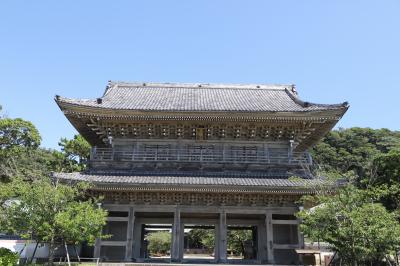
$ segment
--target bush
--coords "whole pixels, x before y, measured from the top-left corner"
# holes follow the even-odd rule
[[[19,257],[18,253],[13,252],[8,249],[4,248],[0,248],[0,265],[3,266],[12,266],[17,265],[19,258]]]
[[[159,232],[154,232],[150,233],[147,237],[148,243],[148,249],[152,255],[164,255],[168,253],[170,249],[171,243],[171,233],[169,232],[161,231]]]

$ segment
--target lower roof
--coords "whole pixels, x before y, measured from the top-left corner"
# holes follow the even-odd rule
[[[229,177],[203,176],[145,175],[137,175],[115,174],[108,173],[102,174],[96,174],[75,172],[73,173],[53,173],[53,178],[59,179],[65,182],[76,182],[83,181],[93,183],[96,189],[117,190],[144,190],[187,191],[215,192],[222,191],[262,192],[277,193],[283,192],[290,193],[310,193],[316,185],[320,185],[322,181],[318,179],[292,179],[285,177]]]

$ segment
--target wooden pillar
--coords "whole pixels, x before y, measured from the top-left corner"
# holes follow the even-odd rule
[[[145,232],[145,226],[147,225],[143,224],[141,226],[141,241],[140,248],[141,246],[140,251],[140,258],[146,259],[144,258],[146,258],[147,246],[145,244],[145,238],[144,240]]]
[[[218,261],[219,263],[223,263],[227,262],[227,228],[226,213],[222,211],[219,215],[219,224],[218,229],[219,233],[218,238]]]
[[[142,262],[143,260],[140,255],[141,253],[142,235],[142,225],[136,218],[136,220],[133,226],[133,256],[132,256],[134,261],[137,262]]]
[[[181,223],[180,228],[180,232],[181,232],[180,236],[180,240],[179,255],[180,260],[182,260],[184,256],[184,248],[185,250],[184,243],[184,236],[185,238],[184,229],[184,225],[185,224]]]
[[[132,206],[129,210],[128,221],[127,232],[126,245],[125,260],[128,261],[133,261],[133,246],[134,228],[135,216],[133,207]]]
[[[275,263],[274,257],[273,242],[273,232],[272,217],[272,213],[268,212],[267,211],[265,220],[266,234],[266,239],[267,253],[267,257],[268,263],[272,264]]]
[[[219,239],[220,235],[219,224],[219,219],[215,225],[214,236],[214,261],[217,262],[219,261]]]
[[[264,222],[262,222],[262,224],[257,225],[257,232],[258,236],[257,241],[257,260],[261,262],[259,263],[266,263],[267,261],[267,256],[266,251],[267,247],[266,236],[266,228],[264,224]]]
[[[183,253],[179,250],[184,246],[180,243],[181,241],[181,227],[180,210],[177,208],[174,213],[174,221],[172,229],[172,236],[171,255],[171,261],[175,262],[179,262],[181,260],[180,255]]]

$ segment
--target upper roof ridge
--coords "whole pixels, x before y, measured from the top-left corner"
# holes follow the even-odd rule
[[[138,87],[142,88],[146,87],[169,88],[206,88],[225,89],[223,88],[230,89],[254,89],[277,90],[292,90],[295,85],[291,84],[258,84],[250,83],[252,84],[234,83],[189,83],[167,82],[136,82],[114,81],[109,81],[105,94],[107,94],[107,91],[112,88],[123,87]]]

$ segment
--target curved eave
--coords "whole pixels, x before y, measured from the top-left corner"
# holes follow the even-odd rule
[[[209,193],[250,193],[273,194],[282,194],[299,195],[312,194],[316,192],[315,189],[303,186],[293,187],[278,187],[256,186],[228,186],[206,185],[179,185],[151,184],[139,184],[135,185],[129,184],[114,183],[90,182],[93,185],[90,189],[94,191],[111,192],[186,192]],[[76,180],[62,180],[62,182],[71,184],[80,182]]]
[[[211,184],[205,183],[195,184],[185,183],[188,181],[172,182],[174,183],[168,182],[168,176],[164,176],[161,178],[165,178],[165,182],[154,183],[146,179],[146,182],[136,182],[132,183],[127,181],[96,181],[93,177],[78,173],[53,173],[52,177],[59,180],[64,183],[74,184],[78,182],[90,182],[93,186],[90,190],[109,192],[187,192],[210,193],[251,193],[274,194],[294,194],[296,195],[311,194],[316,192],[315,187],[321,185],[323,181],[314,179],[310,180],[301,180],[295,181],[283,180],[286,185],[277,185],[283,183],[279,180],[275,179],[265,179],[272,183],[267,185],[255,184],[244,184],[244,179],[238,183],[243,183],[243,184],[225,184],[217,181],[217,184]],[[235,178],[229,178],[225,179],[236,183]],[[332,184],[332,189],[334,189],[334,184]]]
[[[157,119],[162,117],[164,119],[169,117],[174,118],[208,117],[223,118],[248,119],[262,119],[273,118],[278,119],[299,118],[332,119],[337,120],[342,117],[349,107],[347,104],[327,105],[321,105],[313,104],[316,106],[325,106],[320,109],[310,109],[306,108],[302,111],[258,111],[236,110],[205,110],[200,111],[196,110],[192,111],[182,110],[143,110],[107,108],[102,106],[95,106],[82,104],[72,103],[61,98],[56,98],[55,101],[63,112],[67,114],[74,114],[88,116],[107,118],[123,118],[140,117],[140,116]]]
[[[103,144],[95,132],[90,129],[87,124],[90,123],[90,119],[101,119],[127,122],[132,121],[196,121],[219,122],[271,122],[282,123],[315,122],[319,124],[318,129],[305,139],[296,147],[296,151],[300,151],[304,150],[318,142],[325,134],[331,130],[349,108],[348,104],[336,105],[329,105],[329,108],[322,110],[293,111],[281,112],[271,111],[267,112],[225,111],[154,111],[115,109],[100,107],[96,107],[72,103],[64,100],[59,97],[55,99],[59,107],[64,113],[70,122],[85,139],[92,145],[101,145]]]
[[[293,188],[275,187],[273,188],[256,186],[258,187],[234,187],[230,188],[221,186],[206,186],[208,187],[200,186],[178,186],[180,187],[172,186],[133,186],[106,184],[97,183],[92,189],[98,191],[106,191],[129,192],[135,191],[162,192],[187,192],[210,193],[250,193],[273,194],[292,194],[299,195],[312,194],[316,191],[310,188],[298,187]]]

